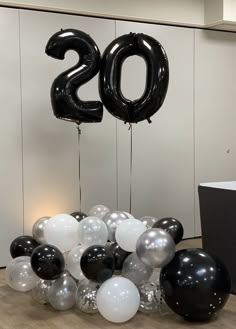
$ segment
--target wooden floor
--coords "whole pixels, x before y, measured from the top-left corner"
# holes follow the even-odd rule
[[[189,327],[209,329],[235,329],[236,325],[236,296],[232,295],[224,309],[214,321],[202,324],[185,322],[182,318],[172,313],[165,315],[156,314],[154,315],[146,315],[139,313],[130,321],[121,325],[109,323],[98,314],[94,315],[88,315],[77,312],[73,310],[64,312],[56,312],[49,306],[42,306],[33,301],[30,293],[19,293],[9,288],[6,284],[4,278],[4,270],[0,270],[0,329],[57,329],[109,329],[113,328],[130,329],[134,328],[137,329],[164,329],[168,328],[172,329],[191,328]],[[180,247],[199,247],[201,243],[199,239],[194,240],[185,240]]]

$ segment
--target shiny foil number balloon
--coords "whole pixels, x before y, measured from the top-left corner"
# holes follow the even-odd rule
[[[99,79],[99,88],[100,96],[107,110],[115,117],[126,122],[135,123],[146,119],[150,122],[150,117],[156,113],[162,105],[164,101],[167,92],[169,79],[169,73],[168,60],[165,51],[159,42],[150,36],[140,33],[130,33],[119,37],[109,44],[103,53]],[[121,74],[123,62],[129,57],[135,55],[142,57],[146,63],[147,70],[146,85],[143,94],[139,99],[132,101],[124,97],[121,90]]]
[[[99,101],[83,101],[77,96],[77,89],[90,80],[98,73],[100,66],[100,52],[94,40],[87,34],[81,31],[74,29],[65,29],[54,34],[47,43],[45,52],[49,56],[60,60],[64,60],[65,53],[69,50],[73,50],[78,53],[79,57],[78,64],[60,74],[54,81],[51,88],[51,102],[55,117],[65,120],[75,122],[79,124],[83,122],[99,122],[102,120],[103,112],[103,104]]]

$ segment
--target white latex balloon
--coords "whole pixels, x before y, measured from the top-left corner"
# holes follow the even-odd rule
[[[96,205],[94,206],[90,209],[88,214],[90,215],[88,216],[93,216],[101,219],[105,216],[104,215],[110,211],[109,208],[103,205]]]
[[[73,277],[79,280],[81,280],[85,279],[80,266],[80,260],[83,253],[86,248],[87,247],[81,246],[83,245],[78,245],[71,249],[71,251],[67,254],[66,259],[66,267],[67,269]]]
[[[32,269],[29,256],[22,256],[13,259],[10,261],[6,269],[5,275],[7,283],[10,287],[18,291],[25,292],[30,290],[34,288],[36,285],[39,279],[35,274]]]
[[[106,245],[108,238],[108,230],[106,225],[101,219],[96,217],[91,216],[83,219],[79,224],[79,240],[81,244],[87,247],[94,245]]]
[[[100,313],[103,317],[109,321],[116,323],[120,323],[125,322],[132,318],[136,313],[139,307],[140,301],[140,296],[138,290],[134,284],[129,280],[125,278],[121,277],[113,277],[102,284],[97,293],[97,306]]]
[[[121,248],[126,251],[132,252],[136,251],[136,243],[141,234],[147,229],[145,225],[140,221],[136,219],[127,219],[118,225],[115,235],[116,241]]]
[[[50,219],[45,226],[44,231],[45,238],[48,244],[51,244],[59,248],[63,252],[69,251],[75,246],[79,244],[79,238],[78,234],[79,224],[77,220],[73,216],[66,214],[58,214],[50,218]]]

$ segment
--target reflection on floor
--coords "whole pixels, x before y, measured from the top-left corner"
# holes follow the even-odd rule
[[[231,296],[226,306],[219,316],[211,322],[202,324],[195,323],[191,324],[173,313],[166,315],[155,314],[151,315],[146,315],[139,313],[130,321],[120,325],[116,325],[108,322],[99,315],[87,315],[74,310],[63,312],[56,312],[49,306],[42,306],[33,301],[30,293],[21,293],[11,290],[6,284],[4,278],[4,270],[0,270],[0,329],[76,329],[109,329],[113,328],[128,329],[159,329],[177,329],[195,327],[203,327],[206,329],[220,328],[229,329],[234,329],[236,324],[236,296]],[[201,247],[201,239],[191,239],[182,241],[178,249],[192,247]]]

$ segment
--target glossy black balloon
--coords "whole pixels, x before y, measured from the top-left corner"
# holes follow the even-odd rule
[[[113,273],[115,268],[115,264],[114,257],[108,247],[98,245],[94,245],[87,248],[82,255],[80,263],[82,272],[87,279],[92,280],[98,282],[103,282],[111,277]]]
[[[225,266],[217,259],[211,256],[201,249],[185,249],[176,252],[175,256],[171,262],[161,270],[160,277],[160,284],[164,299],[168,305],[172,310],[186,319],[192,321],[205,321],[211,319],[225,304],[228,298],[230,290],[230,276]]]
[[[94,40],[87,34],[81,31],[73,29],[66,29],[55,33],[49,40],[46,46],[46,54],[57,59],[63,60],[66,52],[69,50],[73,50],[77,52],[79,56],[79,63],[59,75],[54,81],[51,88],[51,101],[53,110],[56,117],[65,120],[75,122],[79,124],[83,122],[99,122],[102,120],[103,112],[103,104],[99,101],[84,101],[80,100],[77,94],[78,88],[80,87],[90,80],[98,73],[100,66],[100,52]]]
[[[80,211],[76,211],[78,212],[74,212],[70,214],[72,216],[79,222],[83,219],[89,216],[86,215],[86,214]]]
[[[166,217],[159,220],[155,223],[154,223],[152,227],[154,228],[158,228],[163,229],[163,230],[168,232],[171,235],[175,242],[175,244],[177,244],[181,241],[183,237],[184,231],[182,224],[177,219],[170,217]]]
[[[32,253],[34,249],[38,246],[39,246],[39,243],[31,236],[23,235],[25,236],[20,236],[14,239],[11,244],[10,247],[10,251],[12,258],[15,258],[21,256],[31,256]]]
[[[167,92],[169,79],[169,73],[168,60],[165,51],[158,41],[148,35],[142,34],[131,33],[119,37],[109,44],[103,53],[99,78],[99,88],[100,96],[105,106],[109,112],[117,118],[126,122],[135,123],[147,119],[150,123],[150,117],[157,112],[163,103]],[[137,55],[143,58],[146,63],[147,70],[146,81],[146,86],[143,94],[139,99],[132,101],[125,98],[121,91],[121,73],[123,63],[129,56]]]
[[[115,263],[115,270],[120,271],[122,270],[123,266],[123,264],[125,260],[131,253],[124,250],[116,243],[112,243],[109,247],[109,249],[112,253],[114,257]]]
[[[36,249],[35,248],[31,256],[31,265],[33,270],[39,278],[46,280],[53,280],[58,279],[63,272],[65,268],[65,263],[63,255],[60,251],[59,249],[54,246],[46,244],[38,246]]]

